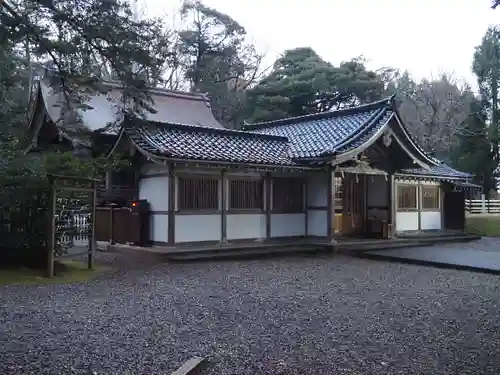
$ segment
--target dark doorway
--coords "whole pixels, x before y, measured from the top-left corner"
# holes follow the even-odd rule
[[[461,230],[465,229],[465,196],[463,192],[445,192],[444,195],[443,205],[444,223],[444,228],[446,229]]]

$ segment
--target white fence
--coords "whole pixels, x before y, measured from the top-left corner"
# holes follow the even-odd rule
[[[465,200],[465,208],[467,213],[474,214],[500,214],[500,200],[487,200],[483,194],[482,199],[472,200]]]

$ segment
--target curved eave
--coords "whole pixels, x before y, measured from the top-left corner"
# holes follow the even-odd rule
[[[399,116],[398,111],[394,107],[394,116],[407,141],[411,146],[419,157],[420,157],[430,165],[436,166],[440,164],[440,162],[430,156],[416,143]]]
[[[413,174],[409,173],[409,174],[401,172],[399,172],[394,174],[395,177],[405,178],[420,179],[434,180],[445,181],[449,180],[458,181],[465,181],[470,179],[470,177],[456,176],[450,176],[427,174]]]
[[[353,158],[360,153],[366,150],[378,140],[384,133],[389,132],[393,138],[411,159],[421,167],[428,170],[430,166],[424,162],[415,154],[413,149],[409,149],[402,141],[391,129],[390,124],[393,119],[395,115],[393,112],[382,125],[379,129],[377,129],[371,137],[360,146],[344,153],[340,154],[335,157],[335,162],[343,162],[349,160]]]
[[[341,142],[336,145],[333,149],[329,150],[322,151],[319,155],[315,156],[308,157],[294,158],[295,161],[300,162],[329,162],[332,158],[336,158],[341,155],[338,151],[345,147],[347,147],[351,144],[356,142],[372,130],[376,126],[378,125],[380,120],[382,119],[388,108],[385,107],[376,112],[362,125],[354,132],[350,134]],[[358,148],[353,149],[357,150]]]
[[[386,113],[387,108],[382,108],[376,112],[361,126],[352,134],[347,137],[341,142],[332,150],[325,151],[319,155],[320,158],[324,157],[337,155],[339,150],[350,145],[358,141],[374,127],[378,124],[378,121],[382,119],[384,114]]]
[[[428,169],[432,166],[436,166],[440,164],[440,162],[426,154],[424,150],[417,145],[402,122],[395,108],[392,108],[392,114],[382,126],[365,142],[356,148],[341,154],[334,155],[336,160],[345,161],[365,150],[382,136],[386,131],[390,132],[391,136],[395,139],[398,144],[418,165],[425,169]],[[377,125],[377,121],[375,119],[372,124],[357,135],[357,138],[352,140],[351,142],[355,142],[368,133],[372,127]],[[391,121],[395,119],[404,138],[402,140],[391,128]],[[383,114],[380,114],[378,119],[378,121]]]
[[[421,167],[429,170],[430,164],[423,161],[428,159],[422,160],[419,153],[415,153],[415,148],[408,148],[405,144],[392,130],[390,126],[391,122],[395,117],[395,112],[393,111],[387,119],[380,125],[380,121],[386,113],[387,107],[370,120],[369,124],[365,126],[352,137],[339,145],[336,150],[340,149],[358,141],[369,134],[372,130],[376,129],[372,135],[364,142],[360,145],[347,151],[342,153],[334,152],[327,152],[318,157],[296,159],[297,161],[312,162],[333,162],[335,165],[355,158],[358,154],[366,150],[373,144],[386,132],[390,132],[391,135],[402,149]]]
[[[265,129],[271,127],[285,125],[306,120],[312,120],[338,117],[372,109],[381,108],[386,108],[392,106],[395,98],[395,93],[389,97],[374,102],[361,105],[355,107],[345,108],[337,110],[292,117],[262,122],[252,123],[244,122],[243,130],[248,131]]]
[[[213,165],[215,164],[225,166],[232,166],[239,165],[254,168],[270,169],[277,170],[281,169],[296,170],[303,170],[314,169],[308,166],[300,165],[274,164],[238,162],[232,162],[224,160],[209,160],[189,158],[184,158],[169,156],[168,154],[152,153],[146,150],[139,145],[130,137],[127,134],[126,128],[123,125],[114,145],[107,154],[106,157],[110,157],[114,153],[115,153],[121,141],[127,137],[127,138],[135,149],[144,156],[153,162],[158,164],[179,163],[193,163],[201,165]]]

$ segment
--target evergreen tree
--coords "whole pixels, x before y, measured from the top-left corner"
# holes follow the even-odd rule
[[[250,91],[248,107],[249,115],[252,121],[264,121],[293,116],[297,116],[354,106],[364,103],[380,99],[384,91],[384,82],[376,73],[366,69],[363,59],[355,59],[342,63],[337,67],[321,58],[314,50],[308,47],[304,47],[286,51],[274,64],[273,70]]]
[[[258,76],[262,56],[258,53],[253,45],[246,42],[246,29],[229,16],[215,9],[205,6],[201,1],[186,1],[181,10],[181,14],[187,26],[178,31],[177,60],[192,91],[206,92],[210,96],[213,112],[216,118],[225,125],[232,128],[237,127],[242,121],[242,111],[246,98],[246,88],[254,84]]]
[[[128,2],[117,0],[108,1],[94,0],[48,0],[44,1],[26,0],[7,0],[0,2],[0,49],[7,43],[27,51],[26,57],[38,62],[49,63],[49,68],[54,74],[56,84],[63,87],[68,96],[72,95],[76,100],[82,99],[75,88],[85,86],[91,89],[99,89],[99,80],[112,77],[121,81],[125,87],[124,100],[134,103],[133,109],[138,110],[148,106],[150,99],[147,93],[147,77],[157,78],[158,72],[157,67],[161,66],[168,53],[165,48],[164,30],[160,20],[134,19]]]
[[[473,71],[477,77],[480,95],[484,109],[488,115],[488,124],[489,136],[494,159],[497,165],[500,163],[500,132],[499,107],[500,63],[500,28],[496,26],[489,27],[480,45],[476,47],[473,62]]]
[[[493,153],[488,136],[487,117],[483,105],[479,99],[475,98],[471,101],[470,108],[470,113],[466,121],[464,126],[457,135],[458,143],[451,156],[453,164],[457,169],[473,174],[475,183],[482,185],[486,193],[496,188],[496,181],[494,175],[496,165],[494,160]]]

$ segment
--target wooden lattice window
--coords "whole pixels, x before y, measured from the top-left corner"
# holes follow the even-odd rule
[[[418,208],[417,195],[417,191],[418,185],[397,185],[397,211],[416,211]]]
[[[439,186],[421,186],[422,206],[422,210],[439,211],[440,207],[440,199]]]
[[[178,210],[219,210],[219,181],[216,179],[192,178],[179,178],[179,201]]]
[[[263,180],[229,180],[229,209],[255,209],[264,210],[264,201]]]
[[[285,213],[300,213],[304,212],[304,180],[299,178],[281,178],[272,180],[272,207],[274,212]]]

